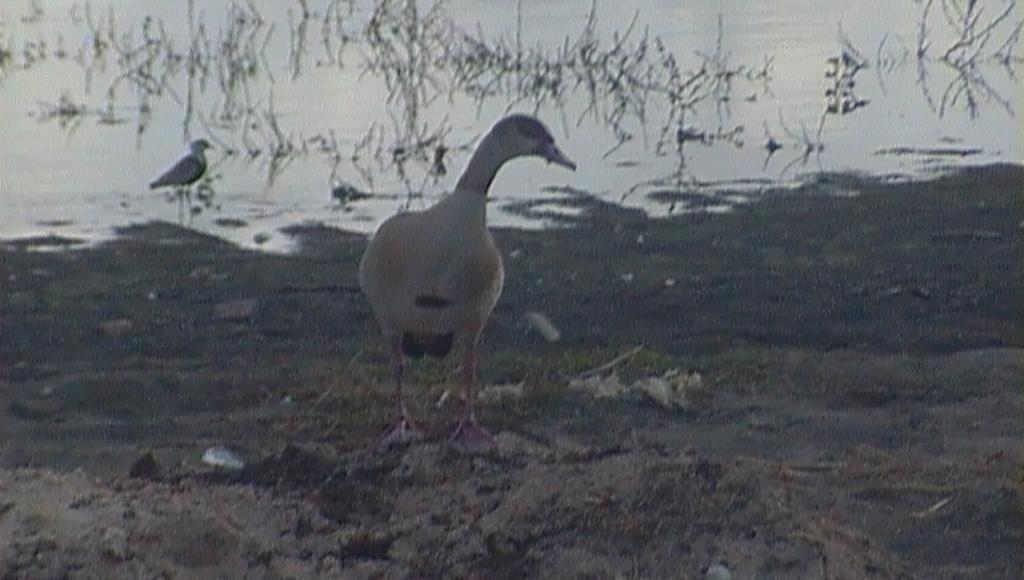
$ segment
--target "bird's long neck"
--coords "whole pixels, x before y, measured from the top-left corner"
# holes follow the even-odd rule
[[[485,197],[499,169],[508,160],[507,156],[501,153],[497,139],[493,133],[488,133],[477,147],[458,181],[455,189],[455,193],[472,192]]]

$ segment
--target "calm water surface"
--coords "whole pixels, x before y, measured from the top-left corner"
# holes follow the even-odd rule
[[[279,228],[309,221],[369,232],[380,220],[401,208],[425,206],[453,184],[476,139],[505,111],[536,112],[581,168],[574,175],[531,159],[509,165],[494,184],[491,223],[537,228],[562,223],[559,217],[572,214],[574,196],[593,195],[660,215],[684,211],[723,211],[769,187],[790,184],[820,171],[851,171],[899,178],[916,177],[956,164],[1022,160],[1019,116],[1024,100],[1019,82],[1021,10],[1014,2],[979,1],[967,15],[968,2],[863,1],[655,1],[639,3],[572,1],[489,2],[473,0],[427,3],[319,0],[300,2],[177,2],[126,0],[84,2],[7,0],[0,4],[0,239],[51,233],[98,241],[120,225],[157,219],[178,222],[248,246],[286,250],[290,239]],[[214,142],[210,176],[184,216],[176,199],[149,191],[146,184],[199,136]],[[699,203],[664,192],[694,193],[711,199]]]

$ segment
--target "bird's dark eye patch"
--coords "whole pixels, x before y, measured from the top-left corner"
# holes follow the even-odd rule
[[[430,295],[420,295],[415,297],[413,305],[424,308],[444,308],[451,305],[450,301],[441,297]]]

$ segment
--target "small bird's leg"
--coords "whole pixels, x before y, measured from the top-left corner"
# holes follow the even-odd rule
[[[404,371],[404,361],[399,339],[392,339],[391,350],[391,368],[393,381],[395,386],[396,400],[399,416],[404,420],[408,419],[408,412],[404,401],[402,380]]]
[[[186,214],[188,221],[188,225],[191,226],[192,224],[194,215],[192,211],[192,205],[191,201],[192,197],[192,190],[191,186],[187,186],[184,191],[185,207]]]
[[[463,408],[459,423],[451,438],[454,441],[470,447],[492,447],[496,445],[494,438],[490,433],[478,425],[475,415],[474,408],[475,388],[477,380],[476,371],[476,349],[477,341],[475,337],[467,340],[465,347],[462,378],[464,398]]]
[[[175,197],[177,198],[178,206],[178,213],[179,225],[184,226],[185,222],[185,197],[184,188],[178,187],[175,191]]]
[[[376,444],[375,448],[385,448],[397,443],[401,443],[421,437],[422,433],[410,417],[404,401],[402,379],[404,368],[404,356],[401,350],[401,337],[394,337],[390,339],[391,353],[391,365],[392,375],[395,386],[395,395],[399,420],[383,434]]]

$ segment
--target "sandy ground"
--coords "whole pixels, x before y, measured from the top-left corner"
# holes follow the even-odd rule
[[[363,239],[313,225],[294,229],[304,248],[294,257],[254,254],[164,223],[137,227],[99,248],[58,252],[27,251],[59,239],[7,242],[0,253],[4,282],[0,314],[0,578],[702,578],[710,566],[722,565],[736,578],[1024,578],[1022,479],[1024,370],[1021,168],[995,165],[920,184],[886,185],[867,179],[833,175],[726,215],[683,216],[658,222],[581,197],[585,217],[575,228],[541,233],[498,231],[508,270],[506,293],[484,337],[484,421],[497,435],[497,449],[471,452],[446,442],[455,421],[451,363],[419,363],[410,370],[415,411],[431,433],[425,440],[379,453],[365,449],[391,418],[384,355],[366,304],[352,285]],[[210,446],[228,446],[246,461],[240,470],[217,469],[199,461]],[[563,340],[549,344],[524,321],[527,311],[542,311],[561,329]]]

